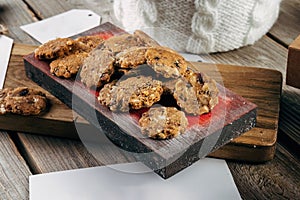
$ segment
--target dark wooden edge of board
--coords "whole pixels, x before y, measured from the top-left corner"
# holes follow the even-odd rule
[[[223,129],[221,128],[216,128],[207,136],[187,145],[185,148],[179,148],[175,146],[176,150],[171,148],[167,152],[163,150],[162,152],[158,151],[150,145],[145,145],[140,138],[134,136],[127,131],[124,131],[124,127],[120,127],[111,118],[112,113],[105,108],[91,105],[95,100],[95,96],[90,93],[86,88],[79,90],[81,94],[78,93],[74,95],[74,87],[83,87],[82,84],[77,84],[77,82],[64,79],[61,79],[50,74],[48,68],[46,71],[47,63],[41,63],[35,59],[33,53],[24,57],[24,64],[27,77],[35,82],[42,87],[47,90],[59,99],[69,107],[73,109],[88,121],[100,130],[104,132],[115,144],[128,151],[139,152],[143,154],[136,154],[137,159],[143,162],[151,168],[155,170],[158,174],[164,178],[168,178],[191,164],[200,158],[204,157],[208,154],[229,142],[231,139],[236,137],[249,130],[255,126],[256,118],[256,105],[255,105],[236,95],[224,88],[228,94],[235,95],[248,106],[246,110],[242,111],[238,117],[230,120]],[[205,147],[203,144],[204,141],[216,136],[218,135],[217,143],[212,146],[210,145]],[[168,147],[172,147],[172,145],[168,145],[168,142],[160,142],[165,146],[161,149],[165,149]],[[210,149],[202,154],[198,152],[202,147]],[[133,132],[141,131],[134,123],[132,127],[136,128]],[[91,117],[91,113],[95,113],[96,110],[96,119]],[[37,67],[37,65],[45,65],[41,68]],[[125,123],[128,116],[124,116]],[[147,156],[140,157],[140,155],[145,155]],[[150,158],[146,155],[151,155]]]

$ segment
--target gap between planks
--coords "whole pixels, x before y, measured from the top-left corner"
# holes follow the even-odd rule
[[[25,0],[23,0],[23,2],[27,7],[27,11],[30,15],[31,16],[32,16],[33,21],[39,21],[43,19],[41,15],[38,14],[38,12],[36,12],[30,4]]]
[[[15,145],[17,150],[21,156],[22,156],[30,171],[32,175],[37,174],[38,174],[41,172],[35,169],[37,168],[32,166],[37,166],[34,164],[34,160],[30,157],[25,149],[25,148],[17,133],[15,132],[8,132],[9,136]]]

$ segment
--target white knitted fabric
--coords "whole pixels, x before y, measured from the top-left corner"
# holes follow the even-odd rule
[[[276,20],[279,12],[280,0],[193,0],[114,0],[114,10],[116,18],[120,21],[125,29],[129,31],[140,29],[146,32],[163,45],[173,48],[179,51],[185,51],[193,53],[206,53],[227,51],[247,45],[252,44],[260,38],[269,30]]]

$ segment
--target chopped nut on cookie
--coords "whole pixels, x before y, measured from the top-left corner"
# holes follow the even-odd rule
[[[143,108],[150,107],[155,103],[159,101],[162,93],[163,93],[162,83],[157,80],[153,80],[152,77],[138,76],[136,77],[129,77],[124,80],[120,80],[114,84],[107,84],[100,90],[98,99],[101,104],[109,107],[113,111],[117,111],[126,112],[130,109],[139,109]]]
[[[170,139],[184,133],[187,128],[188,124],[188,120],[185,116],[184,112],[178,110],[174,107],[151,107],[147,112],[143,113],[142,117],[140,118],[139,123],[140,124],[142,133],[153,139]]]
[[[39,59],[54,59],[65,56],[65,55],[69,55],[73,48],[75,43],[73,39],[67,38],[56,38],[58,39],[51,40],[44,44],[38,47],[35,51],[35,56]]]
[[[83,63],[85,59],[88,55],[88,53],[84,52],[80,52],[82,53],[77,53],[66,56],[55,60],[50,63],[50,72],[55,75],[59,77],[69,78],[77,73],[79,69]]]

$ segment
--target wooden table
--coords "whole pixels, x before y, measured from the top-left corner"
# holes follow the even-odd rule
[[[274,159],[266,163],[258,164],[231,161],[227,162],[241,195],[243,199],[296,199],[300,197],[300,163],[299,159],[300,135],[300,91],[284,84],[282,96],[277,147]],[[101,165],[85,148],[80,141],[12,132],[0,131],[0,199],[28,199],[28,177],[33,174],[37,174],[63,170],[74,169]],[[287,47],[300,33],[300,0],[283,0],[279,19],[270,32],[252,46],[248,46],[234,51],[209,55],[209,59],[215,62],[220,63],[252,66],[279,70],[283,75],[285,81],[287,54]],[[6,25],[9,30],[8,36],[12,37],[15,43],[37,45],[37,42],[21,30],[18,26],[46,18],[74,8],[85,8],[90,9],[102,16],[102,23],[109,21],[118,25],[113,15],[111,0],[54,1],[32,0],[0,0],[0,23]]]

